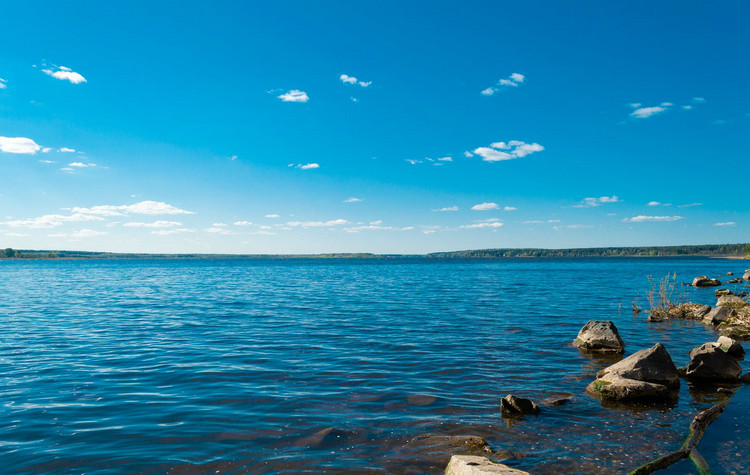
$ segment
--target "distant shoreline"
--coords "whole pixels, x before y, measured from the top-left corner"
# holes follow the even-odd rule
[[[310,254],[207,254],[189,253],[175,254],[153,253],[124,253],[88,251],[0,249],[0,259],[14,260],[19,259],[370,259],[377,260],[398,259],[453,260],[457,259],[472,260],[493,260],[515,258],[591,258],[614,257],[702,257],[741,260],[750,259],[750,244],[707,244],[705,245],[581,248],[559,249],[517,248],[505,248],[438,252],[423,254],[332,253]]]

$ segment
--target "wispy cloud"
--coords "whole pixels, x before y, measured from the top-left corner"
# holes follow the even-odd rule
[[[485,202],[472,206],[472,210],[486,211],[487,210],[494,210],[499,209],[499,205],[497,203],[491,202]]]
[[[512,206],[504,206],[503,210],[504,209],[506,211],[513,211],[517,210],[517,208]]]
[[[7,87],[7,80],[0,78],[0,89],[6,89]]]
[[[714,224],[714,226],[721,227],[727,227],[736,226],[736,222],[718,222]]]
[[[108,234],[108,232],[89,229],[81,229],[70,234],[71,237],[76,238],[87,238],[92,237],[103,236]]]
[[[666,111],[668,107],[672,106],[672,103],[665,102],[658,106],[641,107],[641,104],[631,104],[631,107],[633,107],[636,109],[630,113],[630,116],[639,119],[650,117],[654,115],[662,113]]]
[[[494,162],[514,159],[524,157],[533,153],[543,151],[544,147],[537,143],[528,143],[516,140],[512,140],[508,142],[497,142],[493,143],[488,147],[481,147],[477,148],[471,152],[465,152],[482,157],[483,161]]]
[[[344,219],[334,219],[336,220],[322,221],[304,221],[306,222],[295,221],[286,223],[287,226],[294,227],[331,227],[344,225],[350,223]]]
[[[604,196],[597,198],[585,198],[578,204],[572,206],[576,208],[592,207],[596,207],[606,203],[615,203],[620,201],[616,195],[610,197]]]
[[[73,162],[68,165],[68,167],[75,168],[90,168],[97,167],[96,163]]]
[[[53,66],[49,68],[43,69],[42,68],[42,72],[54,78],[61,80],[66,80],[74,84],[78,84],[83,83],[87,81],[82,75],[76,72],[72,71],[72,69],[64,66]]]
[[[67,153],[75,153],[76,151],[77,150],[70,148],[66,147],[62,147],[58,149],[58,152]]]
[[[465,225],[460,226],[461,229],[495,229],[504,226],[504,223],[500,222],[500,220],[494,218],[492,219],[484,220],[476,223]]]
[[[143,201],[130,205],[121,205],[117,206],[111,205],[102,205],[89,208],[79,207],[72,208],[72,212],[90,215],[111,216],[117,216],[127,214],[162,215],[193,214],[193,212],[184,210],[173,206],[163,202],[149,201]]]
[[[103,221],[105,219],[97,216],[75,212],[69,215],[51,214],[38,217],[19,220],[15,220],[0,222],[2,224],[15,228],[44,229],[57,227],[67,222]]]
[[[622,219],[625,222],[670,222],[685,219],[681,216],[648,216],[640,215],[629,218]]]
[[[131,227],[154,228],[167,228],[183,226],[181,222],[160,220],[151,223],[139,222],[130,222],[122,224],[125,227]]]
[[[320,167],[319,163],[315,163],[299,164],[291,163],[287,165],[287,166],[291,168],[296,168],[304,170],[315,169],[321,168]]]
[[[481,91],[481,94],[487,96],[491,96],[500,90],[505,87],[517,87],[525,81],[525,76],[519,73],[512,73],[509,77],[499,80],[495,86],[489,87]]]
[[[268,218],[270,218],[273,219],[282,217],[278,214],[268,214],[263,217]]]
[[[32,155],[39,151],[42,147],[29,138],[21,137],[6,137],[0,136],[0,150],[1,152],[17,154],[30,154]]]
[[[679,205],[676,207],[681,208],[686,208],[691,207],[702,206],[702,203],[696,202],[692,203]]]
[[[361,202],[362,200],[362,199],[354,197],[351,197],[343,201],[343,203],[350,203]]]
[[[195,229],[183,228],[177,228],[175,229],[163,229],[152,231],[151,234],[163,236],[186,233],[195,232]]]
[[[287,92],[276,97],[285,102],[290,102],[305,103],[309,101],[309,97],[306,92],[294,89]]]
[[[253,225],[253,223],[249,221],[236,221],[232,224],[235,226],[249,226]]]
[[[460,207],[456,206],[451,206],[449,207],[445,207],[437,209],[433,209],[432,211],[437,212],[447,212],[458,211]]]
[[[347,84],[354,85],[358,85],[365,88],[371,85],[373,81],[363,81],[359,80],[355,77],[343,74],[339,78],[342,83]]]

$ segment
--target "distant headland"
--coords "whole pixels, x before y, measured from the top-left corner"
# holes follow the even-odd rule
[[[728,258],[750,258],[750,244],[707,244],[703,245],[625,247],[579,248],[559,249],[521,248],[504,248],[454,251],[417,254],[332,253],[310,254],[206,254],[120,253],[87,251],[0,249],[0,259],[213,259],[217,258],[230,259],[388,259],[404,258],[425,259],[492,259],[515,258],[589,258],[612,257],[705,257]]]

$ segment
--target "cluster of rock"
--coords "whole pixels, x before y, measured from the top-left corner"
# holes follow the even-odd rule
[[[492,462],[488,458],[480,456],[462,455],[453,455],[445,471],[445,475],[529,475],[527,472],[512,468],[502,464]]]
[[[706,343],[690,351],[690,362],[687,367],[678,370],[665,347],[660,342],[650,348],[638,351],[619,362],[599,371],[596,379],[586,387],[588,392],[605,400],[624,401],[650,399],[676,399],[680,383],[680,375],[697,382],[737,381],[741,373],[741,368],[736,359],[744,357],[745,351],[739,341],[723,336],[716,342]],[[622,342],[614,323],[607,321],[590,321],[580,331],[573,345],[585,351],[598,351],[593,349],[600,341],[615,342]],[[599,351],[612,351],[612,344]]]

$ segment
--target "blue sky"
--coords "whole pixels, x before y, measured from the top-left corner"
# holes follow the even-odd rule
[[[744,2],[565,2],[298,2],[17,2],[4,3],[0,66],[0,247],[155,252],[279,253],[350,252],[410,253],[494,247],[575,247],[750,242],[750,214],[746,196],[750,123],[748,3]]]

